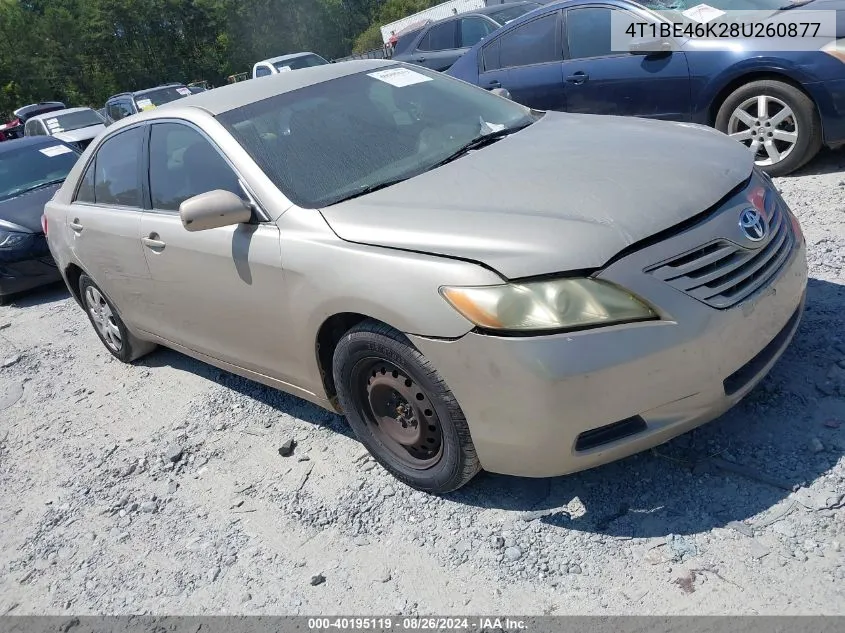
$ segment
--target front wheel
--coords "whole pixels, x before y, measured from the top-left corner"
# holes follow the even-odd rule
[[[373,321],[364,321],[344,335],[334,352],[333,375],[340,404],[357,437],[379,463],[399,480],[416,489],[439,494],[452,491],[466,484],[480,471],[480,465],[463,412],[443,379],[420,352],[400,333],[386,325]]]
[[[719,109],[716,120],[716,128],[745,145],[755,156],[755,163],[771,176],[783,176],[795,171],[814,157],[820,149],[823,141],[820,120],[813,101],[798,88],[780,81],[770,80],[748,82],[730,94]]]

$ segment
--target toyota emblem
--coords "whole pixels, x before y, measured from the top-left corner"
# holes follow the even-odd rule
[[[753,208],[746,208],[741,212],[739,220],[739,226],[746,238],[753,242],[758,242],[764,239],[768,232],[768,224],[763,215]]]

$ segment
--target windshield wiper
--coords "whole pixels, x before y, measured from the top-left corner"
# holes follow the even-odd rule
[[[14,195],[19,195],[25,193],[37,190],[42,188],[61,183],[66,179],[61,177],[60,179],[56,179],[37,184],[33,186],[16,191]]]
[[[410,176],[404,176],[402,177],[388,180],[364,186],[356,190],[352,193],[344,196],[336,200],[330,202],[325,206],[328,206],[369,194],[374,192],[391,186],[407,180]]]
[[[460,147],[450,155],[432,165],[429,169],[433,169],[449,163],[467,154],[471,151],[487,146],[509,135],[519,131],[531,124],[530,122],[520,126],[504,128],[496,131],[485,134],[481,134]]]

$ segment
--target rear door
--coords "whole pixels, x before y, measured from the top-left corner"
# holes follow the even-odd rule
[[[564,87],[562,81],[562,54],[560,36],[560,11],[553,11],[508,30],[483,47],[479,80],[479,86],[489,89],[502,87],[509,91],[514,101],[535,108],[545,110],[563,110],[565,105]]]
[[[150,331],[178,344],[211,357],[284,380],[286,376],[284,350],[278,346],[285,336],[275,336],[273,332],[284,331],[287,319],[284,300],[285,286],[281,265],[279,230],[275,223],[260,221],[257,215],[255,223],[190,232],[184,228],[178,210],[182,201],[208,191],[223,189],[247,199],[240,177],[217,147],[198,129],[183,122],[169,121],[152,124],[149,142],[149,209],[142,217],[141,243],[152,276],[151,309],[160,317]]]
[[[592,5],[573,8],[566,11],[563,71],[566,109],[572,112],[623,115],[682,121],[689,119],[691,102],[689,71],[685,54],[681,52],[654,53],[650,55],[635,55],[628,52],[613,52],[611,44],[611,21],[613,12],[617,12],[621,19],[613,18],[615,28],[625,20],[644,22],[645,18],[617,7],[605,5]]]
[[[105,294],[116,306],[127,323],[138,327],[149,320],[142,316],[145,304],[144,293],[148,290],[149,274],[139,240],[142,210],[141,175],[141,156],[145,127],[140,125],[122,131],[105,141],[90,160],[66,215],[71,248],[87,274],[92,277]]]
[[[456,50],[458,46],[457,41],[457,28],[458,20],[453,19],[438,23],[430,27],[420,40],[415,51],[411,55],[410,62],[438,71],[447,70],[457,59],[460,55]]]

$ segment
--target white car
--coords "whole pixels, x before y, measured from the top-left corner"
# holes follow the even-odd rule
[[[309,52],[300,52],[281,56],[257,62],[253,67],[252,74],[252,79],[310,67],[329,64],[330,62],[315,53]]]
[[[48,112],[34,116],[27,120],[24,130],[24,136],[51,136],[77,147],[80,151],[84,150],[93,139],[106,128],[104,120],[94,109],[84,107],[79,107]]]

